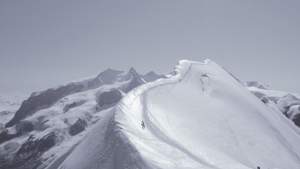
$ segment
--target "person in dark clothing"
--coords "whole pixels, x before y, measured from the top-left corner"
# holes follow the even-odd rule
[[[143,129],[145,128],[145,124],[144,121],[141,121],[142,130]]]

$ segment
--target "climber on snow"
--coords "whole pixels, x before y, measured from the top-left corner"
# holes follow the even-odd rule
[[[205,90],[206,85],[207,84],[205,84],[207,80],[209,77],[207,73],[205,73],[201,75],[200,80],[202,88],[202,91],[205,92],[206,88]]]
[[[141,122],[142,129],[146,128],[145,127],[145,124],[143,120]]]
[[[206,73],[204,73],[200,76],[202,77],[209,78],[208,74]]]

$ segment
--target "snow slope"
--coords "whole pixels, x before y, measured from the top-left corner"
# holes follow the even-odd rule
[[[265,105],[229,74],[214,62],[207,60],[203,62],[183,61],[176,66],[175,71],[164,79],[160,79],[140,86],[127,94],[113,111],[113,115],[108,113],[102,120],[106,123],[98,122],[98,126],[91,130],[86,138],[62,163],[58,169],[124,169],[129,168],[148,169],[253,169],[259,166],[263,169],[300,169],[300,142],[299,129],[289,122],[282,113],[277,110]]]

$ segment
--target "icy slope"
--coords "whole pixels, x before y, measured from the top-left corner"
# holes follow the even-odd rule
[[[125,96],[115,109],[115,116],[107,116],[103,121],[109,121],[107,128],[97,127],[89,135],[59,167],[65,169],[123,169],[127,168],[154,169],[158,168],[165,169],[181,169],[185,168],[194,169],[252,169],[259,166],[263,169],[300,169],[300,143],[299,130],[293,126],[288,121],[281,113],[265,105],[218,65],[208,60],[202,63],[187,61],[182,61],[177,66],[174,72],[166,78],[145,84],[135,89]]]

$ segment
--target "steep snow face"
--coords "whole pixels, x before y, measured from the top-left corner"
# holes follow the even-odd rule
[[[204,63],[182,61],[176,75],[169,78],[144,85],[133,91],[123,99],[116,114],[116,120],[121,129],[143,158],[149,168],[177,169],[188,168],[247,169],[258,167],[272,169],[300,169],[300,138],[297,130],[289,123],[282,114],[266,106],[256,98],[219,66],[210,60]]]

